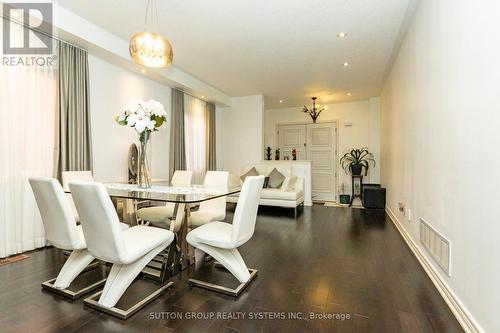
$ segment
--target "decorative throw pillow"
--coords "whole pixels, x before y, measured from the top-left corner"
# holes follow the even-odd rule
[[[244,182],[246,177],[251,176],[257,176],[259,175],[255,168],[256,167],[252,167],[252,168],[240,177],[240,179]]]
[[[267,188],[268,187],[269,177],[265,177],[264,180],[263,188]]]
[[[268,184],[268,188],[280,188],[282,184],[285,179],[285,176],[279,172],[275,167],[268,176],[269,178]]]
[[[286,177],[281,187],[281,191],[291,191],[293,190],[298,179],[298,177],[296,176],[288,176],[290,177]]]

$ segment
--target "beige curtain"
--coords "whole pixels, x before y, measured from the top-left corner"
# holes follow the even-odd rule
[[[181,91],[176,89],[172,89],[171,96],[171,123],[170,130],[171,140],[170,138],[171,145],[169,163],[169,174],[171,179],[175,170],[186,170],[185,134],[184,133],[184,93]]]
[[[216,170],[217,167],[216,162],[216,120],[215,103],[206,103],[206,132],[207,136],[206,141],[206,171],[212,170]]]
[[[87,52],[84,50],[63,42],[58,42],[59,80],[58,85],[59,110],[58,115],[59,119],[58,144],[57,176],[61,179],[61,175],[62,171],[92,170],[91,127],[89,96],[89,78]]]

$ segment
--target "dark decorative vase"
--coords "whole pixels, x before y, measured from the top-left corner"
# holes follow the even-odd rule
[[[271,156],[271,147],[267,147],[266,150],[266,154],[265,158],[266,160],[270,160],[272,159]]]
[[[357,176],[361,175],[362,169],[362,165],[360,164],[354,164],[352,165],[351,166],[351,172],[353,176]]]

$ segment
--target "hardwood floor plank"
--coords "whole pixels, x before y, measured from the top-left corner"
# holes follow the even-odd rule
[[[143,332],[323,332],[461,332],[462,330],[436,289],[383,211],[324,207],[318,205],[304,210],[296,219],[285,209],[260,208],[254,237],[239,249],[248,266],[259,270],[258,276],[238,298],[215,293],[188,285],[188,276],[200,273],[204,279],[214,279],[229,283],[236,282],[231,275],[212,268],[210,264],[193,266],[172,278],[174,287],[128,320],[122,321],[84,306],[81,300],[73,302],[41,290],[40,283],[56,276],[65,259],[61,252],[52,247],[30,252],[30,258],[0,267],[0,327],[2,332]],[[211,314],[246,314],[245,319],[225,318],[185,318],[192,313]],[[250,313],[284,313],[283,319],[250,318]],[[310,313],[343,315],[345,319],[310,319]],[[231,221],[233,212],[229,209],[226,221]]]

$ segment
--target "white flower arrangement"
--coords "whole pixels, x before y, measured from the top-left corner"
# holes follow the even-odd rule
[[[167,114],[162,104],[154,100],[150,100],[148,101],[137,101],[125,107],[120,114],[116,117],[116,121],[121,125],[133,128],[141,135],[144,131],[149,132],[156,131],[165,123]]]

